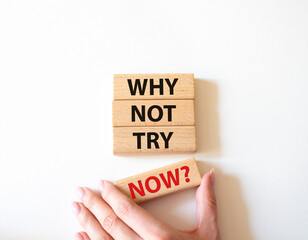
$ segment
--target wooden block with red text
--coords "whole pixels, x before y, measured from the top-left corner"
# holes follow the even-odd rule
[[[115,154],[143,153],[153,153],[194,152],[196,151],[196,139],[195,126],[164,126],[162,127],[117,127],[113,128],[113,150]]]
[[[201,182],[201,178],[195,158],[192,158],[187,160],[182,161],[163,167],[146,172],[133,176],[119,180],[115,181],[114,183],[119,189],[122,192],[137,203],[141,202],[175,192],[186,189],[191,188],[198,186]]]

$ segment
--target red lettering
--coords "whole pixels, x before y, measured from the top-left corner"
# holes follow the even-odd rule
[[[173,182],[174,186],[178,186],[180,184],[179,173],[179,168],[177,168],[173,171],[167,171],[165,177],[164,173],[160,173],[159,175],[161,179],[161,180],[156,176],[151,176],[146,179],[144,185],[145,183],[145,189],[150,193],[154,193],[158,192],[161,188],[161,182],[162,179],[163,182],[167,189],[172,187]],[[138,186],[137,186],[133,183],[129,183],[128,185],[132,198],[132,199],[136,199],[136,193],[140,195],[141,197],[145,196],[145,192],[142,181],[138,179]],[[156,182],[155,183],[155,184],[152,183]],[[151,182],[152,184],[149,183]]]
[[[139,187],[139,188],[132,183],[129,183],[128,186],[133,200],[134,199],[136,198],[134,190],[138,193],[139,193],[140,196],[145,196],[145,194],[143,186],[141,180],[138,181]]]
[[[179,170],[177,167],[175,170],[175,177],[172,172],[173,171],[168,171],[167,174],[167,181],[163,173],[160,173],[159,175],[167,188],[171,188],[171,183],[172,185],[171,179],[176,187],[177,186],[179,185]]]
[[[159,191],[161,187],[161,185],[160,181],[157,177],[153,176],[151,176],[147,178],[145,182],[145,186],[148,192],[153,193],[155,193]],[[156,183],[156,187],[155,189],[151,189],[150,185],[149,184],[150,180],[154,180]]]

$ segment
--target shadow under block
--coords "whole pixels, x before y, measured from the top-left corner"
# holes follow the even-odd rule
[[[114,74],[114,100],[121,100],[144,99],[194,99],[195,95],[194,82],[194,74]]]
[[[146,153],[162,153],[185,152],[196,152],[196,139],[195,126],[170,126],[166,127],[113,127],[113,148],[114,154]]]
[[[201,177],[194,157],[187,160],[181,161],[170,165],[146,172],[133,176],[116,181],[114,183],[119,189],[123,193],[136,202],[141,202],[158,197],[181,190],[195,187],[201,184]]]
[[[186,126],[190,126],[195,125],[194,108],[194,100],[132,100],[128,101],[113,101],[113,127],[124,126]]]

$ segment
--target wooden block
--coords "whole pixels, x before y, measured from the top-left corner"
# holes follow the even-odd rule
[[[182,190],[198,186],[201,182],[201,177],[194,157],[187,160],[182,161],[163,167],[140,174],[119,180],[114,183],[123,193],[136,202],[140,202],[144,201]]]
[[[122,126],[169,126],[171,125],[176,126],[180,125],[184,126],[195,125],[194,110],[194,100],[132,100],[128,101],[113,101],[113,127]]]
[[[114,100],[120,100],[143,99],[194,99],[195,94],[194,87],[194,74],[114,74]]]
[[[144,153],[161,153],[184,152],[196,152],[196,145],[195,126],[171,126],[169,127],[113,127],[113,148],[114,154]]]

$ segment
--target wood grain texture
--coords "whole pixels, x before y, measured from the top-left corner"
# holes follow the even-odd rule
[[[195,126],[172,126],[168,127],[113,127],[113,148],[114,154],[146,153],[165,153],[188,152],[196,152],[196,139]],[[158,141],[154,141],[155,137]],[[153,141],[151,142],[151,138]]]
[[[194,100],[132,100],[128,101],[113,101],[113,127],[124,126],[180,126],[184,126],[195,125],[194,108]]]
[[[116,181],[114,183],[120,190],[122,192],[137,203],[162,196],[168,194],[178,191],[198,186],[201,182],[201,178],[195,158],[192,158],[187,160],[182,161],[166,166],[146,172],[133,176]]]
[[[114,74],[114,100],[121,100],[144,99],[194,99],[195,94],[194,83],[194,74]],[[142,96],[137,90],[133,96],[129,85],[129,79],[131,82],[131,86],[133,90],[137,79],[141,80],[140,81],[141,90],[144,86],[144,93]],[[154,88],[151,96],[151,85],[156,85],[160,84],[160,79],[162,79],[162,93],[159,88]],[[173,87],[173,93],[170,92],[172,84],[175,79],[178,79]],[[167,79],[169,80],[169,86],[167,81]]]

